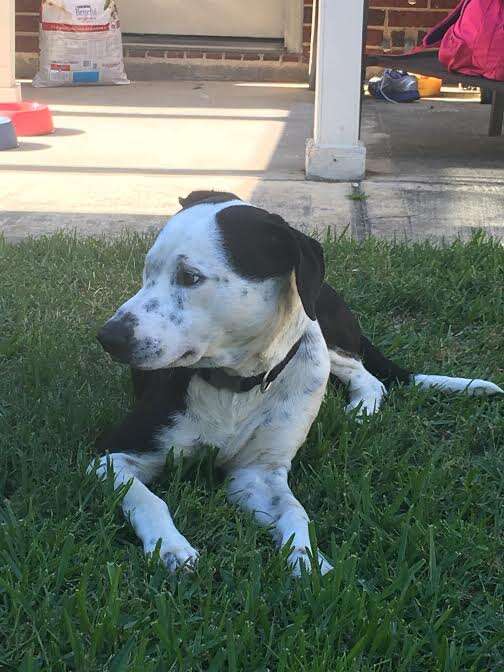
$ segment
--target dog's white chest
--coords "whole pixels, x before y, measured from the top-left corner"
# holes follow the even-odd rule
[[[197,376],[190,380],[187,397],[187,409],[175,417],[173,424],[160,432],[161,449],[167,451],[174,447],[177,457],[193,455],[201,446],[209,445],[219,449],[217,460],[220,464],[231,463],[237,465],[266,457],[276,463],[289,463],[304,440],[321,402],[329,372],[329,360],[324,341],[316,334],[316,338],[306,339],[292,363],[274,382],[269,390],[263,394],[258,387],[246,393],[236,393],[223,389],[216,389]]]
[[[258,388],[248,393],[237,394],[227,390],[217,390],[196,376],[191,381],[188,392],[188,409],[176,418],[173,426],[161,433],[163,447],[176,446],[177,454],[182,457],[192,454],[201,446],[207,445],[219,448],[218,462],[224,463],[234,457],[249,440],[256,428],[268,420],[271,401],[266,400]]]

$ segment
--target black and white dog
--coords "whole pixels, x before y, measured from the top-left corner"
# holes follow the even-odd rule
[[[146,256],[142,289],[121,306],[99,331],[98,340],[114,359],[131,365],[136,402],[130,414],[103,442],[104,455],[97,468],[98,476],[105,477],[108,464],[113,469],[115,487],[130,483],[122,505],[147,553],[153,552],[160,539],[160,557],[170,570],[195,564],[199,554],[176,528],[166,503],[153,494],[146,485],[162,471],[168,453],[173,449],[175,457],[191,456],[205,444],[217,447],[219,463],[228,475],[229,499],[254,514],[259,523],[269,526],[280,547],[293,539],[289,560],[293,573],[299,574],[301,562],[309,569],[308,515],[289,488],[287,473],[318,412],[330,373],[348,387],[349,407],[371,414],[379,408],[385,393],[384,383],[397,381],[476,395],[504,393],[499,387],[488,381],[411,374],[388,360],[361,333],[355,317],[338,294],[324,282],[324,262],[321,246],[313,239],[291,228],[282,218],[244,202],[233,194],[217,192],[194,192],[181,201],[182,210],[171,218]],[[320,554],[319,563],[323,574],[332,568]]]

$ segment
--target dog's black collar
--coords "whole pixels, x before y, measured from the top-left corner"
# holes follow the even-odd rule
[[[218,389],[227,389],[236,393],[247,392],[260,385],[261,392],[265,392],[294,356],[298,350],[302,339],[300,338],[289,351],[284,359],[272,369],[268,372],[264,372],[255,376],[247,377],[234,376],[226,373],[223,368],[205,368],[197,369],[197,373],[209,384]]]

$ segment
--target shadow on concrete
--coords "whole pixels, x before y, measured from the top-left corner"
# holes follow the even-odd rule
[[[504,157],[504,137],[489,138],[487,134],[488,124],[488,107],[477,102],[465,99],[442,99],[423,100],[410,104],[391,104],[364,97],[362,137],[367,149],[368,179],[389,178],[408,181],[420,179],[427,182],[466,176],[503,179]]]
[[[135,119],[170,119],[195,120],[228,121],[232,120],[249,121],[276,121],[283,122],[287,119],[287,115],[270,116],[266,115],[261,116],[198,114],[185,114],[153,113],[147,112],[143,113],[123,112],[106,112],[68,111],[60,112],[58,111],[52,111],[53,117],[63,116],[66,117],[109,117]]]
[[[167,217],[145,214],[111,213],[55,212],[27,211],[20,212],[7,211],[0,213],[0,222],[1,232],[7,241],[15,243],[25,239],[28,231],[31,236],[48,235],[60,231],[82,235],[104,235],[108,236],[121,234],[125,231],[139,233],[155,233],[166,224]]]
[[[85,133],[85,131],[81,129],[68,128],[60,127],[56,127],[51,135],[52,136],[71,136],[80,135]],[[54,112],[52,116],[55,116]],[[57,112],[56,115],[57,117]]]
[[[28,83],[22,83],[23,100],[33,100],[53,106],[77,107],[81,106],[106,108],[111,107],[122,108],[124,112],[129,108],[151,108],[160,111],[180,108],[204,107],[215,111],[221,108],[232,109],[265,109],[265,98],[273,109],[287,110],[294,101],[306,99],[307,94],[312,97],[305,84],[281,84],[217,81],[203,81],[197,84],[187,81],[174,80],[172,81],[150,81],[134,82],[127,86],[93,86],[37,88]]]
[[[102,166],[98,167],[94,166],[64,165],[47,165],[43,166],[35,164],[31,165],[15,164],[1,164],[0,171],[15,171],[20,173],[24,172],[29,173],[63,173],[103,174],[132,175],[157,175],[162,176],[179,175],[183,176],[188,175],[231,176],[249,176],[254,177],[263,175],[268,171],[247,169],[240,170],[232,169],[218,169],[176,168],[172,169],[168,168],[125,168],[114,166]],[[46,148],[51,146],[48,145],[37,147],[34,143],[30,143],[34,146],[27,149]]]
[[[51,145],[43,143],[36,142],[26,141],[21,137],[19,140],[19,146],[16,151],[26,152],[43,150],[49,148]],[[18,168],[16,165],[16,171]]]
[[[499,238],[504,238],[504,137],[488,138],[488,107],[466,97],[452,96],[445,99],[422,100],[410,105],[388,104],[366,97],[363,103],[363,140],[367,150],[367,172],[362,187],[369,198],[362,202],[347,204],[348,230],[359,239],[368,235],[409,240],[467,238],[480,229]],[[285,152],[285,147],[297,143],[296,169],[304,176],[304,141],[311,135],[313,110],[309,103],[302,110],[304,124],[299,124],[299,107],[293,106],[284,124],[283,132],[272,155],[269,168],[274,165],[276,155]],[[307,221],[321,221],[321,198],[312,182],[309,192],[296,189],[296,197]],[[281,213],[292,211],[293,192],[289,184],[284,191],[266,199],[268,207]],[[336,219],[330,213],[330,207],[341,210],[337,230],[343,227],[345,209],[340,191],[340,202],[326,201],[328,226]],[[272,192],[265,184],[265,180],[258,182],[251,199],[264,204],[266,192]],[[335,190],[339,185],[325,184],[326,191]]]

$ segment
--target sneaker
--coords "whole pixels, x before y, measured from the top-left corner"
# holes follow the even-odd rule
[[[418,87],[417,78],[403,71],[391,69],[386,69],[381,78],[377,77],[373,78],[369,81],[368,88],[369,93],[374,97],[378,99],[396,103],[407,102],[412,102],[420,98]]]

